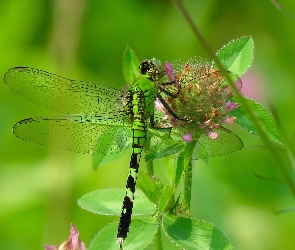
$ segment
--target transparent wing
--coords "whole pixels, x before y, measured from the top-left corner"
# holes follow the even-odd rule
[[[132,142],[132,132],[129,126],[122,121],[124,120],[112,119],[101,119],[100,117],[86,116],[65,116],[61,117],[41,117],[25,119],[15,124],[13,131],[16,136],[22,139],[44,145],[74,151],[80,153],[101,155],[102,154],[108,154],[117,153],[129,147]]]
[[[148,134],[150,137],[150,141],[149,148],[146,148],[146,155],[145,157],[146,161],[152,160],[168,156],[177,157],[179,152],[182,150],[185,145],[184,141],[182,140],[176,140],[171,137],[172,128],[149,128],[148,130]]]
[[[165,120],[164,117],[165,115],[157,110],[158,109],[154,109],[153,119],[154,127],[155,128],[160,128],[165,129],[172,128],[172,125],[168,122],[170,121]]]
[[[13,90],[27,99],[38,104],[59,112],[77,114],[107,115],[110,112],[116,112],[118,109],[119,99],[122,94],[120,90],[111,87],[88,82],[72,80],[44,71],[38,69],[26,67],[16,67],[7,71],[4,77],[4,82]]]
[[[200,137],[198,141],[194,150],[193,159],[207,159],[211,157],[219,156],[229,154],[233,152],[237,151],[243,148],[243,143],[240,138],[229,130],[226,129],[221,127],[221,128],[215,130],[216,133],[217,131],[218,136],[217,140],[210,139],[206,133],[203,133]]]
[[[229,154],[239,150],[243,148],[243,143],[240,138],[229,130],[222,127],[218,129],[214,130],[218,135],[218,139],[216,140],[210,139],[206,133],[200,132],[197,140],[192,157],[193,160],[202,159],[208,159],[211,157],[219,156]],[[184,128],[173,128],[171,129],[154,129],[149,131],[153,136],[151,139],[151,146],[147,153],[148,154],[146,158],[147,160],[159,158],[168,156],[177,157],[182,149],[185,147],[186,143],[181,137],[188,131]]]

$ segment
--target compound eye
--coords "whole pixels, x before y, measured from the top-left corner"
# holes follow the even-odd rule
[[[160,62],[154,59],[150,60],[151,59],[145,59],[139,66],[141,75],[148,75],[148,79],[152,81],[158,81],[163,75],[163,71],[162,66]]]
[[[144,60],[144,61],[140,63],[139,67],[140,71],[141,74],[143,75],[147,74],[150,70],[150,60]]]

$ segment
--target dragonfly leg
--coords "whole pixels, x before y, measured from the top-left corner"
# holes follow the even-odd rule
[[[159,93],[157,96],[157,97],[160,101],[170,114],[170,115],[174,116],[172,117],[178,120],[184,120],[177,116],[177,115],[167,103],[162,97]]]
[[[180,91],[180,89],[179,87],[176,94],[175,94],[171,92],[170,92],[167,90],[161,87],[159,87],[160,92],[163,92],[167,95],[173,98],[177,98]]]

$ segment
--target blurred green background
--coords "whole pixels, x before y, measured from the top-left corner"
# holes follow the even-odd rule
[[[122,53],[127,45],[134,49],[140,59],[155,57],[163,61],[178,59],[185,60],[194,56],[207,56],[181,15],[168,0],[160,1],[127,0],[123,1],[93,0],[11,0],[0,2],[0,76],[13,66],[31,66],[74,79],[96,82],[120,88],[124,85],[122,71]],[[45,147],[17,139],[11,132],[13,125],[18,121],[28,117],[58,115],[54,112],[29,102],[12,91],[3,82],[0,89],[0,112],[2,116],[0,124],[0,250],[41,249],[42,244],[59,244],[68,237],[70,221],[80,230],[82,240],[88,244],[97,231],[116,218],[108,218],[86,212],[76,205],[76,200],[84,194],[97,189],[112,187],[124,187],[129,165],[129,151],[124,157],[93,172],[91,168],[91,156]],[[241,137],[245,145],[244,149],[233,154],[214,158],[207,165],[203,162],[196,162],[193,175],[192,216],[212,222],[225,232],[236,249],[242,250],[267,249],[295,249],[295,213],[276,215],[272,213],[272,207],[283,208],[295,206],[294,202],[287,187],[282,183],[257,179],[252,173],[270,177],[281,178],[281,174],[268,152],[259,146],[262,141],[235,126],[234,131]],[[253,37],[255,44],[255,58],[252,67],[243,78],[243,93],[266,105],[270,101],[276,106],[282,123],[290,135],[294,128],[295,86],[294,82],[295,40],[295,21],[283,14],[269,0],[231,1],[208,0],[204,1],[188,0],[183,2],[214,52],[232,39],[247,35]],[[295,15],[295,2],[282,0],[280,4]],[[155,167],[161,169],[162,162],[158,160]]]

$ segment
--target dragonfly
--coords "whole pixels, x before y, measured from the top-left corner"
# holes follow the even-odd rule
[[[140,62],[138,70],[140,76],[121,90],[112,87],[94,83],[68,79],[39,69],[28,67],[18,67],[12,68],[5,73],[4,80],[7,86],[28,100],[53,110],[71,115],[52,117],[43,117],[27,118],[16,123],[13,128],[14,135],[21,139],[33,142],[38,144],[60,148],[82,153],[97,155],[106,155],[120,152],[131,146],[132,150],[125,194],[117,234],[117,240],[121,249],[129,230],[135,193],[135,189],[141,155],[143,148],[147,139],[148,131],[154,128],[153,135],[159,134],[156,117],[154,115],[154,101],[160,92],[159,81],[164,75],[162,64],[156,58]],[[166,131],[168,127],[158,126],[159,129]],[[155,145],[160,140],[156,140],[150,144]]]
[[[197,77],[185,75],[179,68],[173,69],[169,62],[163,66],[157,59],[148,59],[138,64],[139,75],[133,82],[129,82],[122,90],[105,85],[68,79],[42,70],[28,67],[16,67],[7,71],[4,77],[4,81],[8,87],[27,99],[35,103],[56,111],[67,114],[63,116],[27,118],[15,124],[12,132],[21,139],[37,143],[43,145],[61,148],[81,153],[97,155],[106,155],[121,152],[131,146],[132,150],[130,160],[129,170],[117,234],[117,241],[121,248],[128,234],[131,220],[136,183],[141,155],[147,139],[151,137],[150,150],[158,152],[163,151],[161,157],[169,155],[164,149],[176,141],[184,146],[190,141],[187,137],[191,136],[193,140],[198,140],[193,159],[207,158],[230,153],[243,148],[241,140],[234,134],[220,126],[209,125],[202,127],[205,121],[197,122],[183,113],[183,105],[189,106],[183,102],[185,94],[193,101],[200,97],[192,95],[193,91],[188,92],[192,79],[206,79],[213,84],[212,73],[201,74]],[[207,135],[209,131],[217,131],[219,139],[214,141]],[[230,94],[221,101],[224,105],[225,99],[229,99]],[[220,76],[216,77],[221,84]]]

